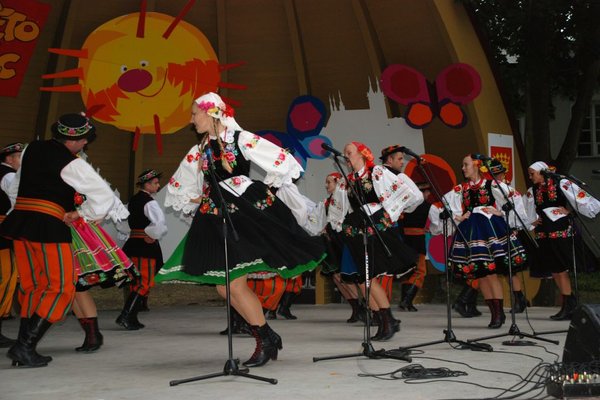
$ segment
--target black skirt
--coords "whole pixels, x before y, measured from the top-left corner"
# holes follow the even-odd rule
[[[310,237],[297,223],[288,207],[269,191],[267,186],[261,182],[253,182],[241,196],[237,197],[224,190],[222,191],[224,199],[229,205],[230,216],[239,240],[235,240],[232,229],[227,226],[227,262],[232,280],[252,272],[276,272],[284,278],[292,278],[316,267],[325,256],[325,247],[321,237]],[[157,282],[176,281],[221,285],[225,284],[225,249],[223,217],[219,212],[216,204],[211,201],[210,205],[204,203],[196,213],[187,236],[173,255],[165,264],[156,279]]]

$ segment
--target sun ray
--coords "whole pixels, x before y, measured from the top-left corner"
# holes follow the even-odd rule
[[[247,64],[247,62],[245,61],[241,61],[237,63],[224,64],[220,65],[219,66],[219,71],[224,71],[242,66]]]
[[[41,92],[42,91],[53,92],[80,92],[81,90],[81,85],[77,84],[73,84],[75,85],[71,85],[44,87],[40,87]]]
[[[235,100],[228,97],[224,96],[221,95],[221,97],[226,104],[237,107],[241,106],[243,104],[239,101]]]
[[[133,151],[137,151],[138,147],[139,140],[141,132],[139,127],[136,127],[134,133],[134,137],[132,147]]]
[[[65,78],[75,77],[83,79],[83,69],[81,68],[78,68],[74,69],[66,70],[64,71],[51,74],[46,74],[42,75],[43,80],[44,79]]]
[[[142,2],[140,6],[140,13],[138,21],[136,37],[139,38],[144,38],[145,30],[146,8],[147,10],[147,0],[142,0]]]
[[[194,4],[196,0],[188,0],[188,3],[187,3],[179,14],[172,22],[166,30],[164,34],[163,33],[163,38],[168,39],[168,38],[177,25],[182,19],[189,11]]]
[[[155,114],[154,117],[154,124],[155,130],[156,142],[157,150],[159,155],[162,155],[163,151],[162,136],[159,116]]]
[[[88,50],[86,49],[68,49],[54,48],[50,48],[47,50],[51,53],[62,55],[79,58],[88,58]]]
[[[85,115],[89,118],[93,117],[96,114],[106,106],[103,104],[96,104],[87,109]]]

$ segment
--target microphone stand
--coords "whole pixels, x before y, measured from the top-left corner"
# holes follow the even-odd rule
[[[382,245],[387,256],[391,258],[391,252],[376,228],[369,211],[365,211],[364,207],[366,203],[363,198],[351,184],[338,158],[338,154],[331,152],[338,169],[341,174],[344,178],[347,186],[359,203],[360,207],[356,212],[361,212],[364,220],[363,235],[364,257],[365,289],[365,305],[367,309],[365,324],[365,331],[366,337],[362,344],[362,352],[324,357],[313,357],[313,362],[336,359],[364,356],[370,359],[382,359],[386,358],[412,362],[412,358],[409,356],[409,352],[399,352],[392,354],[383,349],[378,350],[374,350],[371,342],[370,331],[371,320],[369,303],[370,301],[370,279],[369,260],[368,245],[367,226],[371,227]]]
[[[513,276],[512,270],[511,241],[510,213],[512,209],[517,219],[525,231],[529,234],[523,221],[515,209],[514,204],[502,187],[495,175],[490,172],[490,175],[505,199],[505,203],[502,208],[505,212],[507,251],[507,263],[509,274],[509,282],[511,313],[511,325],[508,332],[474,339],[468,339],[468,342],[478,342],[484,340],[507,336],[513,336],[512,340],[502,342],[503,345],[512,346],[528,346],[535,345],[535,342],[524,340],[517,340],[513,338],[517,336],[521,339],[525,337],[540,340],[558,345],[559,341],[542,338],[534,333],[531,334],[520,331],[516,323],[516,317],[514,299],[515,301],[512,278]],[[531,238],[532,242],[537,249],[539,246],[535,240]]]
[[[444,338],[440,340],[400,347],[396,350],[391,351],[392,353],[396,351],[408,351],[411,349],[443,343],[453,344],[454,343],[460,345],[456,348],[463,349],[469,349],[475,351],[493,351],[493,349],[489,344],[475,343],[459,340],[454,333],[452,329],[452,310],[450,296],[450,285],[451,275],[448,258],[449,252],[447,240],[448,236],[448,226],[447,221],[450,220],[455,230],[463,239],[467,243],[466,238],[454,220],[452,214],[447,205],[445,200],[434,183],[432,178],[426,170],[420,157],[414,157],[422,174],[430,185],[434,194],[440,201],[444,211],[440,214],[440,218],[444,220],[443,227],[443,240],[445,265],[446,291],[447,324],[446,329],[443,330]]]
[[[273,384],[277,384],[277,380],[275,379],[254,375],[248,373],[249,369],[245,367],[239,368],[239,359],[233,359],[233,353],[231,313],[230,275],[228,257],[228,224],[231,228],[231,235],[234,241],[239,241],[239,237],[231,219],[227,203],[224,198],[219,184],[217,180],[217,175],[212,157],[212,150],[208,141],[205,152],[208,162],[210,171],[211,187],[217,194],[220,201],[220,211],[222,218],[225,264],[227,318],[228,358],[224,366],[223,371],[215,373],[178,380],[169,381],[169,386],[175,386],[180,384],[223,376],[240,376],[266,382]]]

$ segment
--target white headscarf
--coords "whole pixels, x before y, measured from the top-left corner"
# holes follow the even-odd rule
[[[241,131],[243,130],[233,116],[234,114],[234,109],[225,103],[219,95],[213,92],[209,92],[195,99],[195,102],[200,109],[206,112],[212,117],[219,120],[224,126],[235,131]]]
[[[530,165],[529,168],[534,170],[538,172],[542,170],[546,170],[549,169],[549,165],[542,161],[537,161]]]

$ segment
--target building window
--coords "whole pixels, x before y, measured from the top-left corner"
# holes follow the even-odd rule
[[[600,103],[592,103],[590,110],[584,121],[581,133],[578,149],[578,157],[587,157],[600,156]]]

